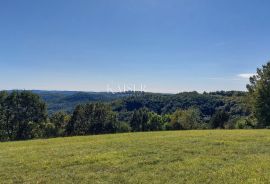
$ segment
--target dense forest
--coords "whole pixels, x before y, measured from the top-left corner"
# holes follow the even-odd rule
[[[21,140],[36,138],[81,135],[86,135],[110,133],[124,132],[174,130],[207,129],[239,129],[262,128],[268,128],[270,124],[270,92],[270,63],[268,63],[256,72],[258,74],[250,78],[250,84],[247,86],[248,92],[233,91],[222,91],[207,93],[189,92],[185,92],[177,94],[164,94],[140,92],[112,93],[77,92],[67,91],[4,91],[0,92],[0,141]]]

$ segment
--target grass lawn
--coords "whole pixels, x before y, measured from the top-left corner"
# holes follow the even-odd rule
[[[205,130],[203,131],[176,131],[121,134],[75,137],[0,143],[0,183],[106,183],[110,184],[115,183],[158,183],[162,184],[167,183],[248,183],[252,184],[257,183],[270,183],[270,130]]]

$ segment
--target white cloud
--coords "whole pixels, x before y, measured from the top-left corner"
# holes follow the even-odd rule
[[[257,75],[253,73],[243,73],[241,74],[236,75],[241,78],[248,79],[252,76]]]

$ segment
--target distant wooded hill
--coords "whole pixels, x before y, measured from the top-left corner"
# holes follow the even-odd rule
[[[189,92],[185,92],[177,94],[142,93],[138,92],[136,93],[132,92],[120,93],[92,92],[63,91],[50,91],[34,90],[33,93],[40,95],[43,100],[47,103],[49,113],[60,111],[72,112],[77,104],[83,104],[91,102],[106,102],[111,103],[114,110],[120,112],[126,112],[133,111],[140,108],[145,107],[159,114],[173,113],[177,109],[186,109],[191,107],[195,107],[200,109],[204,116],[210,116],[214,113],[217,108],[224,108],[229,111],[233,114],[238,115],[245,115],[249,113],[245,103],[246,92],[236,91],[222,91],[207,93]]]
[[[100,92],[94,92],[62,91],[49,91],[37,90],[33,90],[32,92],[39,95],[47,104],[48,108],[48,112],[51,113],[55,112],[60,111],[72,112],[77,105],[92,102],[110,102],[125,97],[130,96],[133,94],[126,92],[128,93],[118,93],[112,94],[114,93]]]

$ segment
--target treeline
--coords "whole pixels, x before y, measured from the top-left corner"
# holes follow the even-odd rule
[[[231,98],[229,102],[222,101],[219,96],[209,98],[209,94],[200,94],[195,92],[179,94],[172,98],[182,98],[174,103],[173,102],[166,104],[166,100],[161,95],[153,94],[135,94],[134,96],[115,101],[112,103],[91,103],[78,105],[72,113],[58,112],[48,115],[47,111],[46,104],[39,96],[28,91],[14,91],[10,93],[4,92],[0,92],[0,137],[1,141],[21,140],[36,138],[42,138],[79,135],[89,135],[110,133],[125,132],[150,131],[173,130],[205,129],[216,128],[255,128],[254,124],[248,122],[249,117],[245,115],[247,112],[240,108],[239,101],[237,107],[240,109],[235,109],[235,103]],[[245,112],[243,117],[240,112]]]
[[[38,95],[28,91],[24,91],[0,92],[0,141],[23,140],[37,138],[43,138],[65,136],[102,134],[108,133],[127,132],[150,131],[175,130],[208,129],[233,129],[256,128],[270,128],[270,63],[257,70],[258,74],[254,76],[250,79],[250,83],[247,87],[249,92],[222,91],[202,94],[195,92],[180,93],[175,95],[146,93],[135,93],[132,95],[121,94],[122,98],[117,99],[111,102],[96,102],[77,105],[75,109],[71,112],[56,112],[48,114],[46,104]]]

